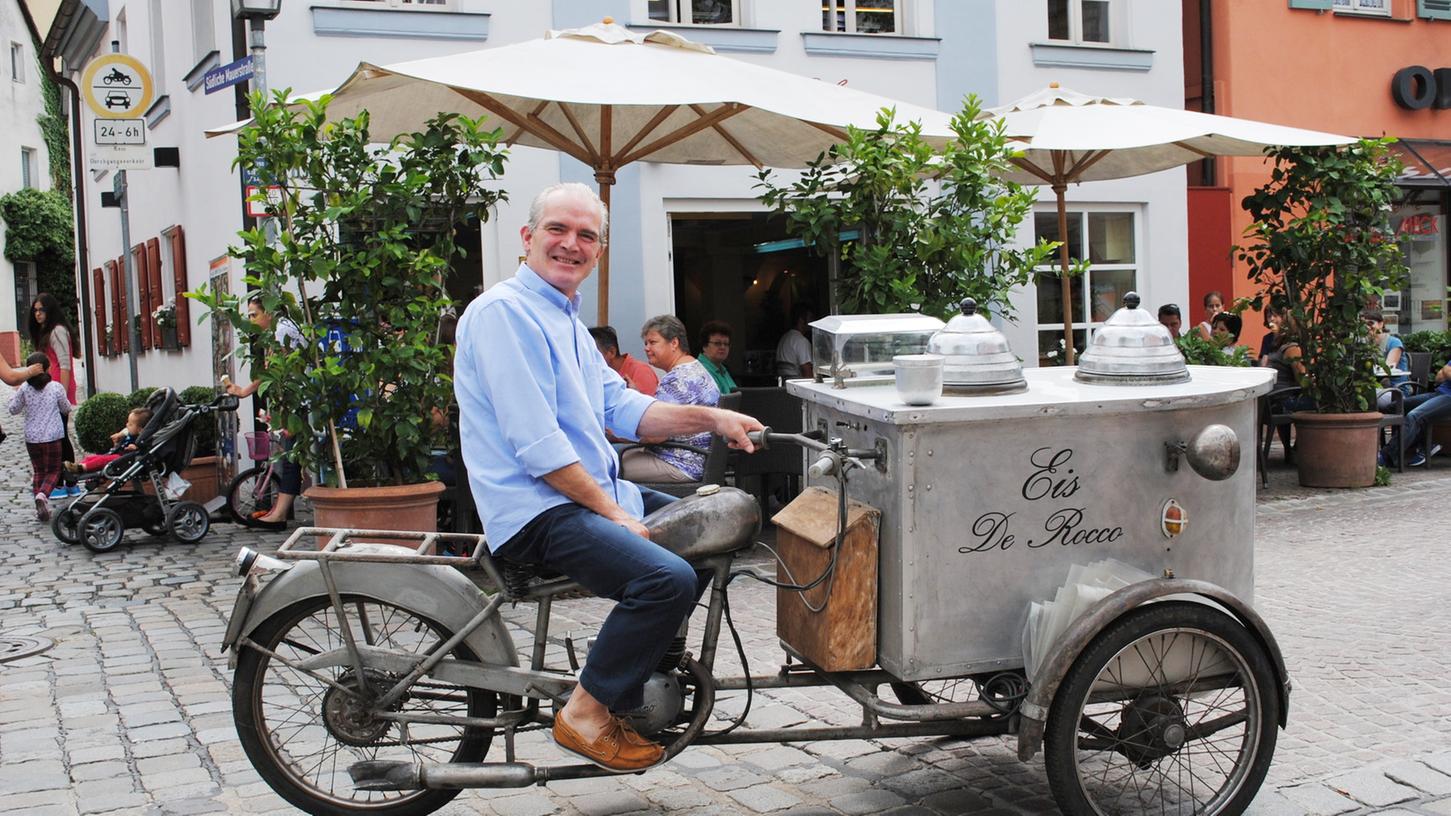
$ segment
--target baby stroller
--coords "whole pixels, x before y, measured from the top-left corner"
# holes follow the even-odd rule
[[[195,424],[219,410],[235,410],[239,402],[235,396],[221,395],[209,405],[180,405],[173,389],[163,387],[152,394],[146,405],[153,414],[138,436],[135,450],[126,453],[86,480],[86,491],[54,516],[51,528],[57,539],[68,544],[81,543],[92,552],[108,552],[120,544],[128,528],[140,527],[155,537],[170,534],[183,543],[197,543],[208,533],[210,521],[207,510],[199,503],[169,498],[166,488],[167,477],[188,465],[195,449]]]

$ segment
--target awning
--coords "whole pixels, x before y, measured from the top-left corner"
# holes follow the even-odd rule
[[[1423,187],[1451,187],[1451,141],[1435,140],[1402,139],[1392,144],[1392,150],[1402,161],[1406,167],[1396,181],[1400,186]]]

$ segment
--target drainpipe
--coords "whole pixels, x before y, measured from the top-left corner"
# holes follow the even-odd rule
[[[80,93],[77,85],[71,80],[59,74],[44,60],[37,60],[53,81],[67,89],[70,100],[69,121],[72,144],[72,175],[77,247],[77,265],[80,295],[78,311],[84,313],[91,300],[89,286],[89,258],[84,175],[87,171],[83,161],[81,131]],[[94,363],[94,343],[91,330],[85,330],[82,335],[87,378],[86,386],[88,395],[96,393],[96,375]],[[91,315],[77,314],[76,324],[93,328]]]
[[[1201,112],[1215,114],[1214,82],[1212,49],[1213,45],[1211,0],[1199,0],[1201,68]],[[1217,159],[1205,159],[1203,178],[1207,186],[1214,186],[1217,179]]]

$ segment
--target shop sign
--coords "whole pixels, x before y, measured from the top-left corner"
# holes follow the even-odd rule
[[[1402,219],[1396,230],[1397,236],[1403,239],[1413,240],[1435,240],[1438,235],[1439,224],[1435,214],[1416,214],[1407,216]]]
[[[1438,68],[1433,71],[1423,66],[1416,65],[1403,68],[1394,74],[1391,87],[1393,99],[1400,107],[1410,110],[1420,110],[1432,107],[1439,109],[1451,109],[1451,68]]]

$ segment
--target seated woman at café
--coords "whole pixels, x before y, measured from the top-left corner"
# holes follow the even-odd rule
[[[1387,331],[1383,313],[1380,309],[1366,308],[1360,311],[1360,318],[1366,325],[1383,363],[1377,366],[1377,373],[1385,375],[1384,386],[1377,391],[1377,409],[1385,413],[1393,406],[1393,390],[1400,390],[1406,397],[1412,394],[1409,372],[1409,362],[1401,339]]]
[[[690,352],[685,325],[674,315],[661,315],[645,321],[641,334],[648,363],[667,372],[660,379],[655,397],[665,402],[714,406],[719,402],[720,392],[713,377]],[[668,438],[641,438],[645,446],[627,448],[621,456],[621,473],[624,479],[639,482],[692,482],[703,478],[705,453],[673,445],[684,445],[704,451],[710,446],[712,436],[708,433]]]
[[[1210,323],[1211,328],[1209,338],[1223,349],[1227,353],[1231,353],[1239,341],[1243,325],[1242,319],[1237,315],[1222,311],[1215,314]]]

